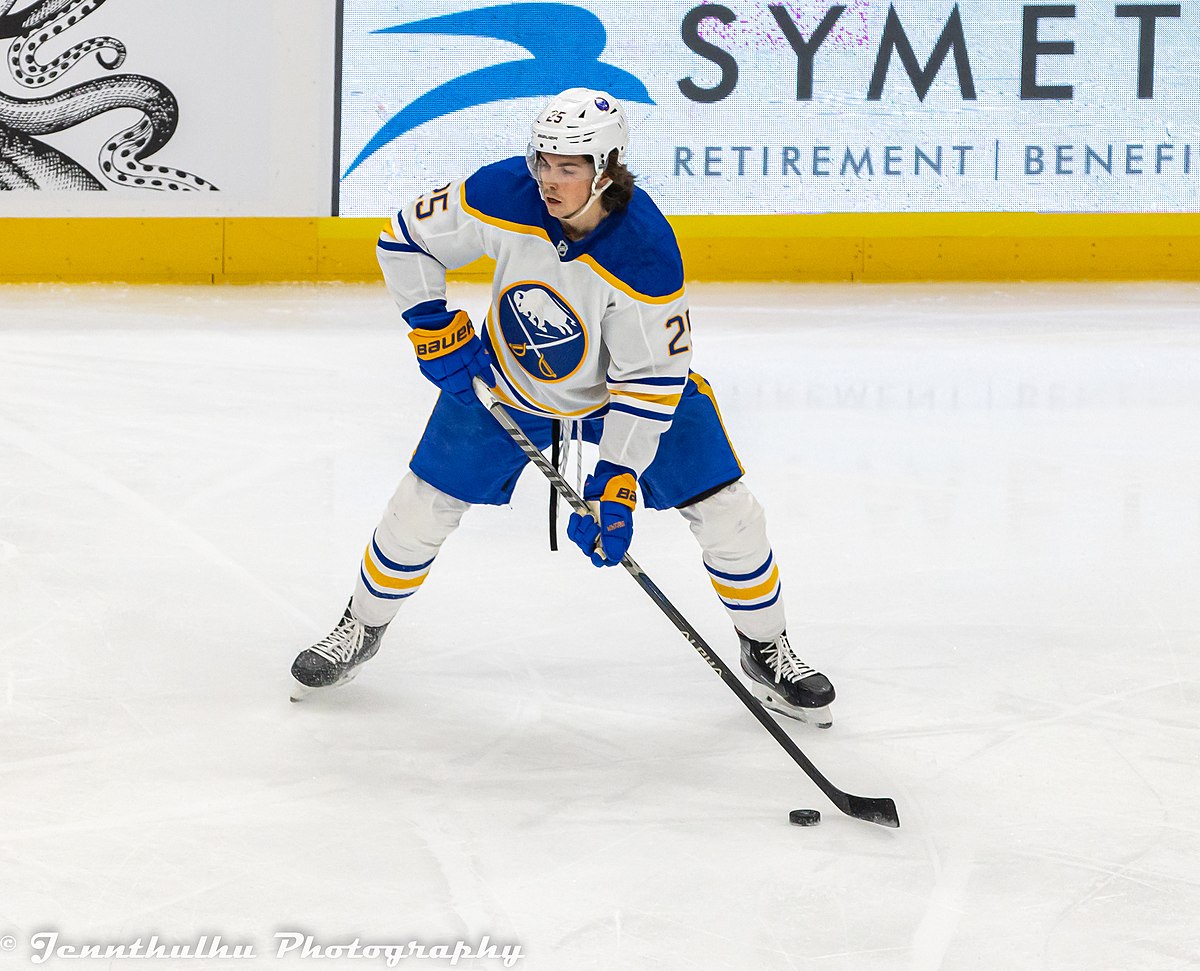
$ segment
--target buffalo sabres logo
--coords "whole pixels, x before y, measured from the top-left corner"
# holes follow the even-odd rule
[[[587,352],[587,333],[580,318],[564,299],[544,284],[523,281],[506,289],[499,301],[499,319],[504,341],[519,365],[531,376],[543,382],[555,382],[563,380],[576,372]]]

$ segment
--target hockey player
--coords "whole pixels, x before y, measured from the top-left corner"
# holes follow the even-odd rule
[[[527,459],[475,396],[471,379],[481,376],[539,449],[550,445],[554,418],[570,424],[576,436],[599,446],[599,459],[582,492],[596,510],[595,518],[572,514],[567,534],[598,567],[618,564],[632,540],[638,486],[651,509],[678,508],[700,545],[704,566],[740,637],[742,666],[757,697],[776,711],[827,728],[834,690],[828,679],[799,659],[787,639],[779,574],[759,504],[741,480],[743,471],[723,427],[712,389],[702,376],[690,371],[691,333],[680,252],[670,226],[624,164],[628,130],[624,109],[605,92],[573,88],[551,99],[534,121],[527,155],[497,162],[425,194],[396,215],[378,240],[377,253],[387,287],[411,330],[419,369],[442,390],[410,465],[365,550],[351,602],[334,631],[295,658],[293,700],[314,689],[346,683],[379,650],[381,636],[407,599],[420,591],[442,545],[471,504],[507,504]],[[446,306],[446,270],[470,263],[486,253],[496,260],[491,305],[479,333],[465,312]]]

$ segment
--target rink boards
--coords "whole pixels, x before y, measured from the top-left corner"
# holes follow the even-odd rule
[[[14,17],[0,18],[15,55],[0,74],[0,188],[0,272],[0,280],[244,281],[373,279],[377,276],[372,243],[382,219],[418,191],[525,148],[524,121],[550,91],[575,82],[606,88],[624,101],[632,121],[630,164],[677,229],[689,278],[714,280],[1195,279],[1200,273],[1200,112],[1193,80],[1200,71],[1200,0],[1167,5],[874,1],[641,5],[621,0],[524,5],[477,0],[322,0],[302,6],[267,0],[247,12],[237,0],[214,0],[165,19],[153,0],[110,0],[22,34]],[[143,119],[153,127],[154,150],[144,154]],[[457,274],[467,279],[487,274],[480,263]]]
[[[1070,215],[950,213],[788,216],[671,217],[690,280],[848,281],[1130,279],[1194,280],[1200,278],[1200,215]],[[381,220],[325,218],[123,219],[0,219],[0,281],[253,282],[296,280],[377,280],[374,243]],[[483,279],[490,274],[485,260],[451,274],[451,279]]]

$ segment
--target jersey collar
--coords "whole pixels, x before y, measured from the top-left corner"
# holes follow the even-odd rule
[[[543,204],[543,225],[552,244],[555,248],[561,262],[571,261],[589,252],[610,235],[623,220],[626,213],[626,206],[607,215],[589,234],[578,240],[572,240],[567,237],[561,223],[548,213]]]

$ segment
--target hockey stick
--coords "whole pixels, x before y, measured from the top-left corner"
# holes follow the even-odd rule
[[[900,824],[894,800],[884,797],[862,797],[846,793],[829,782],[777,722],[719,657],[630,556],[627,552],[620,562],[642,589],[666,615],[690,644],[835,806],[846,815],[883,826],[898,828]],[[541,471],[576,512],[587,517],[594,512],[569,483],[529,439],[490,389],[477,377],[473,386],[479,399],[530,460]]]

